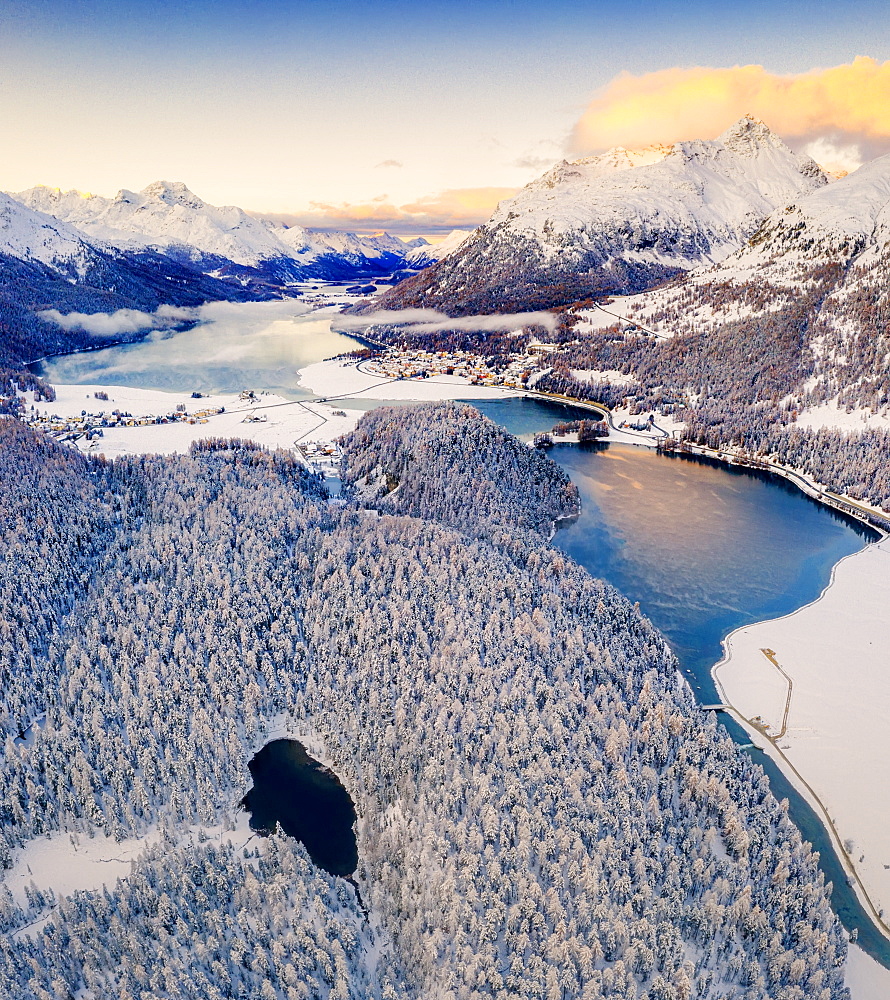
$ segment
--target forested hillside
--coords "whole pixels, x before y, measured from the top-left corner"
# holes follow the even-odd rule
[[[548,545],[538,531],[577,505],[564,477],[467,407],[411,407],[368,416],[346,444],[349,483],[383,470],[374,511],[328,501],[322,482],[285,454],[215,441],[181,457],[86,461],[7,421],[0,422],[0,497],[6,572],[0,615],[28,632],[28,649],[14,655],[3,645],[6,739],[0,789],[5,862],[28,839],[59,831],[84,839],[96,830],[122,840],[161,829],[164,836],[115,887],[58,900],[31,890],[27,906],[0,899],[0,993],[15,1000],[261,997],[265,1000],[481,997],[842,1000],[845,945],[812,854],[771,794],[763,774],[695,704],[663,639],[627,601]],[[238,848],[219,836],[251,781],[246,763],[273,725],[320,747],[357,805],[360,890],[370,912],[366,920],[350,886],[315,869],[298,843],[277,836]],[[217,840],[187,834],[190,823],[207,827]],[[26,740],[16,734],[45,712]]]
[[[530,449],[470,406],[446,402],[413,407],[407,421],[399,408],[378,408],[367,413],[356,430],[342,442],[346,462],[344,482],[364,503],[386,512],[431,518],[452,526],[478,532],[485,524],[508,525],[549,534],[556,520],[579,512],[578,490],[563,471],[535,449]],[[416,433],[417,421],[423,426],[423,434]]]
[[[888,297],[873,268],[868,276],[835,263],[808,269],[798,286],[772,285],[763,279],[742,283],[692,282],[665,288],[628,312],[628,321],[595,331],[584,329],[583,311],[568,316],[574,333],[561,332],[559,349],[545,358],[549,370],[537,380],[535,388],[614,406],[628,405],[633,412],[666,412],[685,422],[685,438],[716,447],[732,446],[797,467],[830,488],[877,505],[890,507],[890,435],[879,426],[858,432],[854,423],[849,430],[813,429],[797,424],[798,416],[809,408],[831,403],[839,414],[856,410],[873,415],[889,412],[890,384],[885,329]],[[618,385],[598,378],[596,372],[618,372],[628,378]],[[644,326],[672,333],[665,339],[648,336]]]
[[[111,312],[121,308],[133,308],[152,311],[162,304],[196,306],[212,300],[241,301],[269,297],[269,290],[258,290],[210,277],[148,252],[121,259],[99,252],[88,268],[79,273],[75,267],[61,272],[38,261],[22,260],[0,252],[0,364],[15,368],[45,355],[100,345],[104,341],[82,330],[66,330],[37,315],[43,310],[56,309],[63,313],[75,311],[84,313]]]

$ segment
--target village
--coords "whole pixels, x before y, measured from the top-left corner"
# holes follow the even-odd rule
[[[424,379],[439,376],[455,376],[463,378],[471,385],[507,388],[520,390],[530,387],[545,371],[538,366],[537,355],[546,353],[545,348],[555,349],[555,344],[529,344],[527,353],[508,356],[510,360],[498,359],[498,368],[493,368],[479,355],[464,351],[433,351],[391,348],[358,363],[357,367],[369,374],[395,379]]]
[[[101,410],[95,413],[82,409],[81,413],[62,417],[50,411],[38,412],[34,406],[24,420],[31,427],[42,431],[60,441],[74,443],[84,440],[96,445],[106,429],[128,427],[140,427],[175,423],[192,424],[207,424],[209,417],[225,412],[225,407],[219,406],[207,407],[188,413],[185,403],[178,403],[173,411],[157,415],[150,414],[135,416],[131,413],[118,408],[111,411]],[[101,401],[109,398],[106,392],[95,392],[94,398]],[[194,394],[193,398],[200,398],[200,394]]]

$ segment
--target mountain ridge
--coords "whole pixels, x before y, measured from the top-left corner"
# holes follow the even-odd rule
[[[201,271],[256,278],[286,284],[309,279],[350,279],[388,274],[400,268],[412,268],[411,253],[416,245],[387,234],[366,237],[354,233],[311,231],[301,226],[289,226],[254,215],[236,206],[213,206],[196,195],[183,182],[155,181],[138,193],[123,188],[112,198],[40,186],[11,195],[29,208],[41,211],[76,227],[88,238],[128,252],[146,249],[172,257]]]
[[[563,161],[507,201],[501,203],[493,215],[456,253],[387,293],[380,304],[386,307],[429,306],[462,314],[564,305],[583,298],[641,290],[702,265],[726,258],[754,233],[761,221],[776,208],[828,183],[828,177],[811,158],[794,153],[763,123],[746,115],[714,140],[693,140],[637,151],[617,150],[571,162]]]

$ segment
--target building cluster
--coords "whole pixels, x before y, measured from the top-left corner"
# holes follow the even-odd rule
[[[295,444],[297,450],[305,462],[313,471],[328,475],[337,475],[342,459],[342,451],[338,443],[325,441],[305,442]]]
[[[200,424],[207,423],[209,418],[225,411],[225,407],[209,407],[187,414],[183,403],[176,410],[162,415],[147,415],[137,416],[118,410],[107,412],[92,413],[82,410],[80,415],[61,417],[56,414],[33,412],[24,421],[31,427],[40,430],[61,441],[75,442],[84,439],[90,441],[103,436],[106,428],[145,426],[175,423]]]
[[[363,368],[369,373],[390,378],[431,378],[444,375],[461,376],[474,385],[501,386],[507,388],[525,388],[530,378],[540,371],[536,357],[528,354],[518,354],[486,359],[470,352],[460,351],[430,351],[414,349],[389,349],[364,363]]]

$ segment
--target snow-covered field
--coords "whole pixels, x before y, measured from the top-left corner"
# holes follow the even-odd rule
[[[53,403],[37,402],[36,411],[66,418],[119,410],[136,418],[169,414],[184,406],[187,414],[223,407],[225,412],[206,416],[206,422],[192,424],[185,422],[104,428],[104,435],[90,446],[83,438],[77,445],[84,450],[110,457],[126,454],[169,454],[186,452],[193,442],[209,437],[242,437],[272,448],[292,448],[299,440],[332,440],[352,429],[364,411],[348,408],[350,395],[366,400],[492,399],[516,394],[504,389],[472,385],[458,376],[444,376],[422,380],[391,380],[359,371],[351,361],[333,360],[311,365],[300,371],[301,384],[322,396],[339,397],[326,402],[288,400],[273,393],[262,392],[249,402],[236,395],[206,395],[194,400],[190,394],[110,385],[54,385],[56,399]],[[107,393],[108,400],[95,398],[97,392]]]
[[[210,437],[245,438],[271,448],[291,448],[300,440],[331,440],[351,430],[362,415],[362,411],[342,409],[339,405],[287,400],[272,393],[260,393],[250,403],[231,395],[212,395],[193,400],[188,393],[181,394],[117,386],[55,385],[57,400],[51,404],[39,403],[37,409],[61,416],[75,416],[85,409],[91,413],[118,409],[131,413],[134,417],[166,414],[175,411],[178,404],[184,404],[188,413],[225,406],[225,412],[206,417],[206,423],[177,423],[104,429],[104,435],[91,447],[82,439],[78,444],[84,450],[110,457],[126,454],[169,454],[186,452],[193,442]],[[96,390],[108,393],[108,401],[94,399]]]
[[[802,776],[825,807],[847,849],[848,857],[878,910],[890,910],[890,828],[887,823],[886,790],[890,785],[890,756],[887,752],[887,719],[890,714],[890,671],[887,666],[890,638],[890,539],[885,539],[839,562],[834,571],[831,583],[818,600],[788,616],[739,629],[726,639],[726,656],[713,673],[726,698],[746,719],[761,716],[777,734],[781,727],[788,684],[763,651],[768,649],[793,683],[786,734],[777,740],[778,748],[761,736],[754,739],[772,755],[799,787]],[[880,996],[890,996],[890,976],[887,972],[887,990]],[[800,777],[791,773],[786,760],[793,765]]]
[[[884,1000],[890,996],[890,971],[883,967],[853,943],[849,947],[845,976],[845,981],[851,993],[851,1000]]]
[[[79,891],[113,888],[118,879],[126,879],[131,873],[133,864],[146,849],[160,840],[162,835],[158,829],[142,837],[121,840],[97,834],[91,837],[83,834],[61,833],[32,840],[14,854],[12,867],[4,873],[2,884],[8,888],[16,902],[24,906],[27,899],[26,886],[45,892],[50,889],[58,899],[70,896]],[[232,842],[242,846],[255,835],[249,825],[249,817],[246,811],[236,811],[228,825],[203,828],[193,827],[180,832],[177,837],[182,843],[199,834],[202,841]],[[51,910],[17,932],[17,936],[37,933],[53,915]]]
[[[797,421],[798,426],[815,430],[833,428],[855,432],[859,432],[869,429],[890,429],[890,415],[886,412],[874,414],[865,409],[856,409],[849,412],[832,402],[809,408],[801,412]]]
[[[91,837],[81,834],[58,833],[30,841],[15,854],[13,867],[4,874],[3,881],[18,903],[24,905],[26,898],[25,887],[33,883],[38,890],[52,889],[57,896],[68,896],[76,891],[98,889],[104,885],[113,886],[116,880],[130,874],[132,863],[147,846],[158,839],[159,833],[118,842],[115,838],[98,835]]]
[[[635,377],[615,369],[598,370],[592,369],[575,369],[570,372],[578,380],[584,382],[596,382],[622,386],[629,385],[636,383]]]

